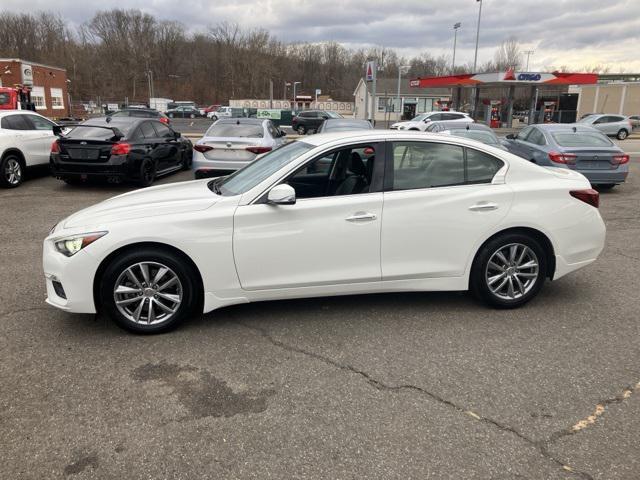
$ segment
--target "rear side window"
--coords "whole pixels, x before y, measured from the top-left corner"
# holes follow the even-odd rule
[[[393,190],[405,190],[456,185],[464,184],[464,161],[463,148],[458,146],[437,143],[417,142],[396,142],[392,144],[393,156]]]
[[[607,137],[602,134],[595,132],[559,132],[551,134],[557,144],[564,147],[611,147],[613,144]]]
[[[497,172],[501,169],[504,164],[502,161],[486,153],[477,150],[466,148],[466,161],[467,159],[466,168],[466,183],[476,184],[479,183],[490,183]]]
[[[155,128],[158,137],[163,138],[171,138],[175,137],[173,132],[170,128],[159,122],[154,122],[153,124],[153,128]]]
[[[150,122],[143,122],[140,127],[139,132],[143,138],[148,139],[153,139],[157,137],[156,131],[154,129]]]
[[[33,129],[33,127],[26,117],[26,115],[18,115],[10,115],[3,117],[0,121],[0,127],[4,129],[13,130],[29,130]]]

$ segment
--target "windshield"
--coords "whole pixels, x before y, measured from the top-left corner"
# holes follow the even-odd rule
[[[607,137],[602,134],[595,132],[559,132],[551,134],[558,145],[565,147],[611,147],[613,144]]]
[[[413,118],[412,118],[411,122],[412,121],[416,122],[424,120],[428,115],[426,114],[421,114]]]
[[[251,138],[263,138],[263,128],[262,124],[256,124],[228,123],[223,123],[217,122],[212,125],[204,135],[208,137],[238,137]]]
[[[296,159],[314,147],[306,143],[299,141],[294,141],[270,152],[264,155],[240,170],[229,176],[219,183],[213,182],[209,184],[210,188],[218,193],[225,196],[229,196],[243,194],[263,181],[283,167]]]
[[[343,131],[357,129],[355,130],[364,129],[372,129],[372,125],[368,121],[364,120],[338,120],[334,121],[327,121],[323,127],[323,131]]]
[[[488,132],[477,130],[456,129],[458,130],[451,130],[451,135],[472,139],[490,145],[499,145],[499,140],[492,132]]]

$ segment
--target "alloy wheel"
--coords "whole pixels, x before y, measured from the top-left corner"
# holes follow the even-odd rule
[[[531,290],[539,279],[539,261],[534,251],[526,245],[519,243],[511,243],[501,247],[490,256],[485,273],[485,280],[489,289],[493,295],[504,300],[512,300],[521,298]]]
[[[169,321],[175,314],[181,305],[183,298],[183,291],[181,281],[172,269],[158,262],[139,262],[128,267],[121,273],[115,283],[113,294],[115,304],[119,312],[130,321],[137,324],[150,325],[155,325]]]
[[[6,163],[4,174],[6,181],[11,185],[18,185],[22,178],[22,169],[19,161],[13,158],[9,158]]]

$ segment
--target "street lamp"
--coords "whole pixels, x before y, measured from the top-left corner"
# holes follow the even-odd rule
[[[401,105],[400,95],[401,85],[401,75],[407,73],[411,67],[406,65],[404,66],[399,66],[398,69],[398,73],[397,94],[397,98],[396,102],[398,107],[398,113],[397,120],[400,121],[401,111],[402,110]]]
[[[534,54],[534,50],[529,50],[522,52],[527,55],[526,68],[527,73],[529,70],[529,57]]]
[[[473,73],[476,73],[477,63],[478,48],[479,42],[479,36],[480,26],[482,7],[482,0],[475,0],[480,3],[479,8],[477,27],[476,39],[475,52],[473,69]]]
[[[455,74],[455,61],[456,51],[457,35],[457,31],[461,26],[461,22],[456,22],[453,27],[454,31],[454,40],[453,51],[452,70],[452,74]]]
[[[299,81],[294,81],[293,84],[293,101],[296,107],[297,107],[296,94],[297,88],[296,90],[297,85],[303,83]],[[292,110],[294,110],[293,107]]]

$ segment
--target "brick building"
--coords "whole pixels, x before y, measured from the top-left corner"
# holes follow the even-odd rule
[[[31,98],[36,107],[36,111],[45,116],[53,118],[65,117],[69,115],[67,75],[66,69],[20,59],[6,58],[0,58],[0,86],[13,87],[17,85],[23,85],[31,88]]]

